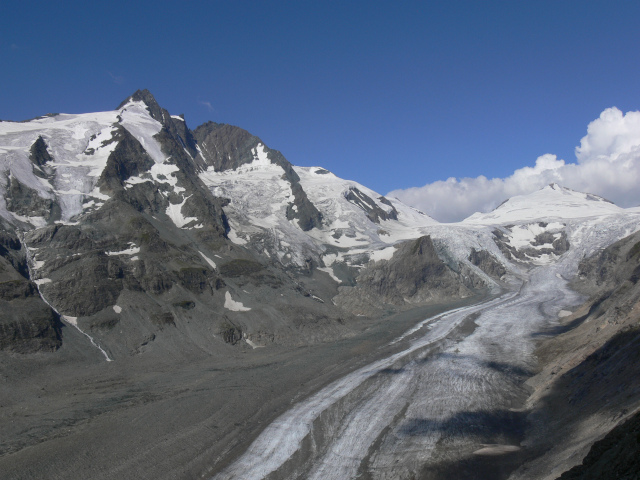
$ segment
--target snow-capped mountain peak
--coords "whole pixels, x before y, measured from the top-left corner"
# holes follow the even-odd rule
[[[625,210],[605,199],[594,194],[580,192],[552,183],[537,191],[526,195],[518,195],[510,198],[492,211],[487,213],[475,213],[462,222],[469,224],[501,224],[554,218],[559,219],[568,219],[617,214]]]
[[[99,184],[110,157],[128,133],[139,143],[155,164],[161,165],[170,160],[155,137],[163,128],[161,121],[165,115],[148,91],[138,91],[122,103],[119,108],[113,111],[83,114],[59,114],[23,122],[0,122],[0,216],[12,223],[19,222],[39,226],[56,221],[67,223],[73,222],[77,216],[98,207],[111,197],[101,189]],[[49,202],[48,207],[26,209],[6,204],[7,192],[14,189],[31,198],[41,198],[35,203]],[[15,195],[9,195],[11,202],[16,203]]]
[[[211,122],[205,123],[192,132],[186,126],[184,118],[171,115],[159,106],[152,94],[146,90],[138,90],[112,111],[77,115],[56,115],[19,123],[0,122],[0,215],[11,224],[21,223],[26,229],[54,223],[74,224],[84,214],[97,211],[111,198],[123,191],[140,208],[153,197],[151,215],[164,214],[179,228],[201,228],[203,219],[195,213],[198,195],[193,196],[193,188],[205,187],[210,195],[229,201],[225,211],[229,224],[228,238],[240,245],[258,242],[264,245],[264,252],[286,264],[305,265],[310,257],[322,265],[322,256],[330,255],[324,263],[329,264],[348,253],[364,261],[368,258],[385,258],[392,254],[395,242],[424,235],[423,228],[438,222],[395,199],[388,199],[356,182],[341,179],[321,167],[293,167],[280,152],[270,149],[257,137],[238,127]],[[157,193],[137,193],[145,184],[147,189],[158,189]],[[43,204],[42,208],[33,208],[34,202]],[[26,199],[21,203],[17,190]]]

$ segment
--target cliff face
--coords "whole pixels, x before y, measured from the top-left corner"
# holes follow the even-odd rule
[[[352,287],[341,287],[339,295],[333,300],[340,306],[356,314],[363,315],[374,315],[391,306],[402,309],[422,304],[454,298],[465,298],[473,295],[484,285],[476,275],[460,266],[455,270],[445,263],[438,255],[431,238],[426,235],[415,240],[407,241],[397,245],[392,257],[388,260],[381,260],[365,266],[356,278],[356,285]]]
[[[640,413],[636,413],[632,417],[609,432],[605,437],[594,444],[581,464],[562,474],[559,480],[595,480],[607,478],[618,479],[632,479],[637,478],[640,472]]]
[[[436,223],[425,215],[321,169],[297,169],[278,151],[269,148],[257,137],[238,127],[210,122],[190,131],[183,116],[170,115],[147,90],[138,90],[111,112],[51,116],[22,123],[0,122],[0,172],[0,216],[3,230],[0,298],[3,302],[0,350],[29,351],[59,348],[64,324],[84,332],[88,349],[99,348],[108,359],[145,353],[182,355],[193,350],[209,354],[229,345],[244,347],[271,343],[302,344],[338,338],[350,333],[351,309],[338,307],[331,300],[338,292],[337,272],[345,271],[350,280],[369,256],[402,240],[419,236],[423,225]],[[431,244],[423,241],[415,260],[395,260],[387,270],[362,275],[363,291],[377,295],[377,314],[406,302],[417,305],[471,294],[436,257]],[[400,247],[400,259],[408,247]]]
[[[58,316],[49,305],[43,302],[38,292],[38,287],[29,277],[26,253],[19,239],[16,235],[6,231],[0,230],[0,350],[6,350],[18,353],[31,353],[41,351],[54,351],[62,344],[61,324]]]

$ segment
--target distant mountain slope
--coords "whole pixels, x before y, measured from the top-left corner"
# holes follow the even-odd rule
[[[0,122],[0,214],[7,237],[19,238],[26,282],[35,286],[45,310],[51,306],[50,332],[56,332],[56,317],[90,336],[108,358],[156,349],[183,352],[185,344],[194,344],[206,351],[220,347],[219,343],[245,344],[304,342],[309,338],[334,338],[348,333],[351,315],[378,315],[423,304],[498,290],[533,266],[553,262],[582,242],[588,232],[572,223],[575,218],[625,217],[634,215],[597,197],[553,185],[527,196],[514,197],[489,214],[477,214],[458,224],[444,225],[393,198],[386,198],[354,181],[341,179],[321,167],[296,167],[254,135],[238,127],[210,122],[190,131],[184,118],[163,110],[149,91],[139,90],[123,101],[115,111],[74,115],[58,114],[23,122]],[[299,326],[298,317],[313,317],[313,328]],[[604,241],[622,234],[613,228]]]
[[[457,224],[443,224],[393,198],[386,198],[354,181],[342,179],[320,167],[296,167],[252,133],[235,126],[208,122],[191,131],[183,116],[169,114],[147,90],[139,90],[110,112],[50,115],[24,122],[0,122],[0,361],[8,388],[0,390],[5,434],[0,443],[0,462],[18,472],[48,472],[54,455],[59,477],[75,478],[80,470],[110,478],[137,478],[142,474],[203,476],[203,470],[243,446],[274,414],[273,405],[294,402],[318,388],[341,368],[394,347],[396,333],[411,342],[426,312],[529,288],[533,304],[549,331],[537,332],[542,371],[529,382],[534,391],[529,401],[530,428],[521,447],[529,462],[516,478],[553,477],[580,461],[592,442],[638,409],[638,276],[640,209],[622,209],[601,198],[552,184],[533,194],[510,198],[491,213],[476,214]],[[541,278],[558,287],[574,279],[575,292],[559,301],[589,301],[561,318],[537,298],[554,291]],[[524,319],[511,314],[490,339],[519,352],[508,331]],[[115,455],[103,454],[101,442],[80,462],[71,454],[104,433]],[[140,439],[159,438],[150,449],[139,449]],[[443,344],[470,334],[466,326]],[[492,367],[507,375],[510,368],[498,363]],[[463,322],[474,326],[473,316]]]
[[[81,330],[106,359],[157,350],[184,353],[186,345],[196,345],[205,352],[227,344],[295,343],[344,335],[350,329],[343,320],[354,313],[331,302],[341,286],[354,286],[358,275],[370,261],[390,259],[396,251],[395,245],[429,234],[424,229],[438,222],[394,199],[387,199],[355,182],[343,180],[322,169],[294,167],[278,151],[268,148],[259,138],[238,127],[210,122],[190,131],[183,117],[169,114],[147,90],[139,90],[123,101],[115,111],[74,115],[58,114],[23,122],[0,122],[0,212],[7,238],[19,238],[26,285],[36,286],[32,293],[45,311],[53,307],[47,329],[59,333],[59,323]],[[461,274],[456,262],[447,260],[440,250],[434,260],[443,266],[442,275],[456,279]],[[5,338],[14,338],[14,329],[30,332],[22,323],[8,322]],[[451,286],[422,300],[459,295]],[[495,282],[488,279],[476,283],[480,290]],[[299,327],[299,318],[311,318],[310,326]],[[459,261],[468,262],[464,251]],[[41,338],[41,328],[32,334]]]
[[[623,209],[603,198],[593,194],[578,192],[556,184],[551,184],[531,194],[511,197],[489,213],[476,213],[467,218],[462,222],[473,224],[504,224],[510,222],[520,222],[530,220],[568,219],[589,217],[621,213]]]

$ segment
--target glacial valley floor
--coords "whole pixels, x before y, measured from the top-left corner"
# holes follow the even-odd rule
[[[388,318],[362,321],[354,327],[354,335],[339,341],[294,348],[275,346],[253,349],[246,344],[225,347],[219,355],[175,359],[149,353],[109,362],[76,331],[69,327],[63,328],[64,342],[58,352],[27,355],[0,353],[0,471],[3,479],[148,479],[182,479],[209,478],[243,452],[262,429],[294,403],[353,370],[402,349],[401,343],[389,347],[389,342],[422,320],[446,310],[475,302],[476,298],[453,304],[418,308]]]

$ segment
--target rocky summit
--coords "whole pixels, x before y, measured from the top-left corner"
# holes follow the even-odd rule
[[[623,209],[598,196],[552,184],[532,194],[510,198],[492,212],[476,214],[457,224],[442,224],[394,198],[385,197],[354,181],[341,179],[322,167],[299,167],[240,127],[210,122],[190,130],[183,115],[172,115],[146,90],[140,90],[109,112],[49,115],[22,122],[0,122],[0,452],[2,478],[282,478],[462,478],[471,472],[483,478],[558,478],[595,478],[606,469],[605,455],[614,458],[618,469],[632,476],[640,392],[637,350],[640,327],[638,286],[640,209]]]
[[[237,127],[209,122],[191,131],[182,117],[169,114],[147,90],[136,92],[113,111],[93,114],[48,116],[21,123],[0,123],[2,138],[2,203],[0,207],[5,243],[6,281],[20,281],[25,285],[20,295],[12,290],[2,298],[11,304],[28,298],[49,316],[37,325],[8,313],[3,319],[3,345],[10,350],[49,350],[61,344],[60,324],[85,332],[110,360],[144,351],[170,349],[177,355],[195,348],[212,351],[224,344],[305,343],[348,335],[348,318],[427,302],[435,298],[457,298],[481,293],[498,285],[464,257],[452,267],[441,260],[423,227],[435,224],[434,220],[393,199],[386,198],[354,182],[345,181],[320,168],[297,168],[253,135]],[[401,247],[402,241],[422,237],[419,258],[430,259],[416,278],[407,278],[411,285],[405,299],[400,293],[386,294],[366,309],[357,298],[373,279],[366,265],[372,260],[412,263],[412,246]],[[459,262],[474,280],[472,288],[457,287],[460,272]],[[339,308],[331,300],[337,296],[341,299]]]

